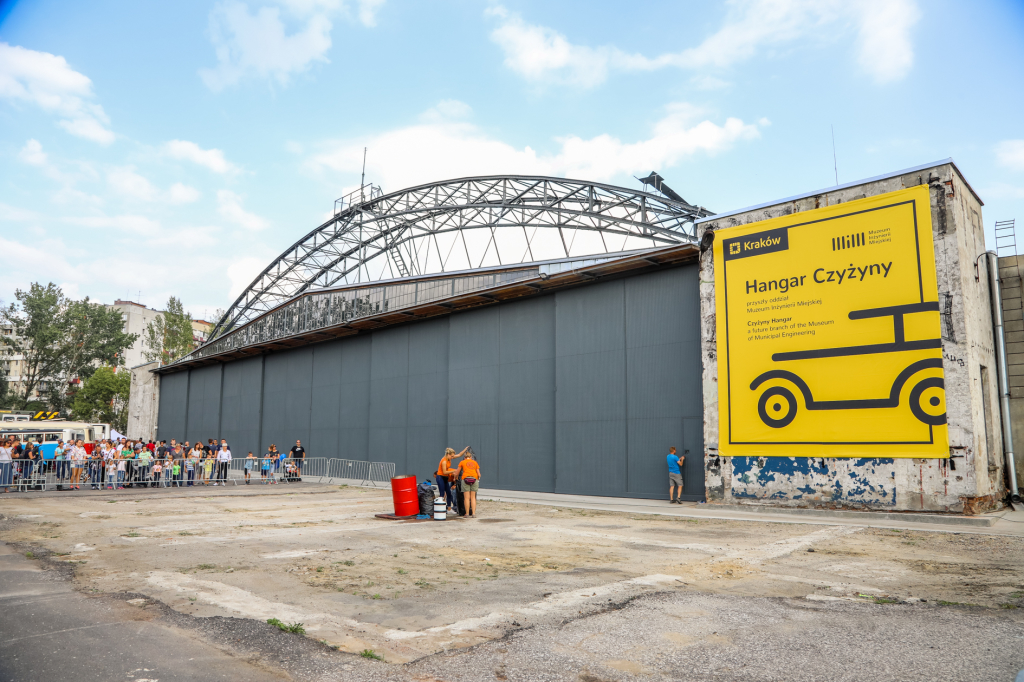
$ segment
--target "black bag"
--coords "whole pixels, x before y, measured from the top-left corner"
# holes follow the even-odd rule
[[[427,483],[421,483],[418,487],[419,514],[433,515],[433,503],[435,496],[433,490],[433,486]]]
[[[453,492],[456,499],[458,514],[460,516],[466,516],[467,512],[465,504],[465,499],[462,492],[459,489],[460,487],[456,481]]]

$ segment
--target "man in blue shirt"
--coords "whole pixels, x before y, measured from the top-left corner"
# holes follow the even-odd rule
[[[670,447],[667,457],[667,461],[669,472],[669,481],[670,503],[682,503],[683,484],[682,467],[686,456],[677,455],[676,447]]]

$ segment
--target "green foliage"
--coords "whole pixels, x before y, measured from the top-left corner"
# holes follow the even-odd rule
[[[149,362],[158,361],[162,364],[170,364],[191,352],[196,347],[191,315],[184,310],[180,300],[172,296],[168,301],[165,313],[147,325],[144,336],[144,356]]]
[[[276,618],[271,618],[266,621],[267,623],[277,627],[283,631],[303,635],[305,634],[304,624],[299,622],[288,624],[285,623]]]
[[[376,653],[371,649],[364,649],[360,654],[361,657],[380,661],[384,660],[382,656]]]
[[[100,367],[85,382],[83,386],[75,395],[72,411],[73,418],[89,422],[108,423],[119,432],[124,433],[127,429],[128,402],[131,379],[129,372],[123,368],[117,372],[111,367]]]
[[[90,302],[88,298],[77,300],[66,297],[60,288],[51,283],[44,286],[33,282],[28,291],[16,290],[16,302],[0,310],[0,322],[12,329],[13,335],[0,337],[5,353],[20,355],[24,358],[20,375],[23,382],[14,393],[12,403],[15,408],[23,409],[29,406],[31,394],[46,383],[48,408],[66,413],[74,400],[76,380],[91,377],[97,363],[113,366],[123,365],[123,352],[134,343],[137,336],[123,332],[124,322],[121,312]]]

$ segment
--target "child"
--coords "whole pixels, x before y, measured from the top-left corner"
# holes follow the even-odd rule
[[[153,466],[153,483],[154,487],[160,487],[162,484],[162,467],[161,460],[157,459]]]
[[[108,459],[107,462],[106,467],[107,489],[114,489],[114,482],[117,475],[117,467],[115,461],[112,459]]]
[[[196,463],[194,458],[190,457],[186,459],[185,463],[187,474],[187,486],[189,487],[193,486],[194,478],[195,480],[195,471]]]
[[[271,457],[264,457],[262,461],[261,472],[262,484],[268,484],[268,476],[271,466]]]
[[[172,466],[172,471],[173,485],[176,487],[181,487],[181,482],[180,477],[181,471],[180,460],[175,459]]]
[[[208,485],[210,480],[212,479],[212,475],[214,460],[212,457],[208,457],[203,461],[203,465],[205,473],[205,478],[204,485]]]
[[[252,451],[249,451],[246,459],[244,463],[244,476],[246,485],[250,484],[250,478],[252,469],[254,464],[256,460]]]
[[[290,460],[285,463],[285,480],[289,482],[294,482],[296,477],[296,470],[295,465],[293,461]]]
[[[124,484],[126,469],[126,461],[122,458],[118,458],[116,467],[117,469],[117,489],[124,489]]]

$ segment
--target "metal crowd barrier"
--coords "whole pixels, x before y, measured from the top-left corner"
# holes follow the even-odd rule
[[[104,463],[87,460],[81,463],[76,483],[72,461],[38,460],[17,460],[10,463],[0,463],[0,486],[23,492],[63,489],[68,490],[73,484],[87,491],[95,487],[117,489],[132,483],[133,488],[171,488],[218,484],[245,485],[246,462],[250,463],[250,485],[306,482],[331,483],[343,481],[374,486],[387,483],[395,476],[395,463],[326,458],[274,459],[264,476],[263,459],[233,458],[228,464],[225,480],[219,479],[219,463],[214,459],[208,471],[205,465],[211,460],[190,461],[186,459],[173,460],[179,463],[179,473],[174,476],[172,466],[163,466],[159,475],[154,471],[155,457],[146,466],[135,460],[114,460],[126,462],[125,471],[116,471],[110,479]]]

